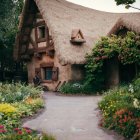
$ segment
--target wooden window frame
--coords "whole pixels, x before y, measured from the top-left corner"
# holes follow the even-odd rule
[[[45,23],[45,21],[39,21],[41,22],[37,22],[35,25],[35,35],[36,43],[47,42],[48,35],[48,31],[47,27]],[[38,28],[42,27],[44,26],[45,30],[45,36],[43,38],[39,38],[39,31],[40,29]]]
[[[44,72],[45,74],[44,69],[47,68],[52,67],[53,70],[54,64],[53,62],[44,63],[46,62],[42,63],[40,65],[42,73],[42,79],[43,83],[52,83],[54,81],[52,80],[45,80],[45,75]]]
[[[42,75],[43,83],[51,83],[57,81],[58,81],[58,77],[59,71],[58,67],[54,67],[54,63],[52,62],[48,63],[44,63],[40,64],[40,66],[42,70]],[[45,75],[44,70],[46,68],[52,68],[52,79],[48,80],[45,79]]]
[[[41,25],[37,27],[37,43],[44,42],[46,41],[46,34],[47,34],[46,30],[46,26],[45,25]],[[44,33],[44,37],[40,37],[40,34],[43,34],[39,32],[43,32],[41,31],[42,29],[40,28],[44,28],[43,33],[44,31],[43,35]]]

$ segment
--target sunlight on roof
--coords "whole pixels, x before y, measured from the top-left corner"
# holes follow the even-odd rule
[[[80,5],[94,9],[102,11],[111,12],[119,13],[134,12],[140,12],[139,10],[133,9],[132,8],[126,9],[124,5],[121,5],[117,6],[115,2],[115,0],[65,0],[79,5]],[[136,3],[133,4],[133,6],[138,7],[140,7],[140,0],[137,0]]]

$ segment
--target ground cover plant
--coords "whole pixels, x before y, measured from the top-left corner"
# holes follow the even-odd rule
[[[3,140],[27,140],[36,140],[40,139],[49,140],[55,140],[50,136],[48,136],[44,134],[39,136],[36,132],[31,130],[28,128],[22,128],[21,120],[26,117],[32,116],[39,110],[44,107],[44,102],[42,96],[42,88],[40,87],[35,87],[32,85],[26,85],[19,83],[13,84],[15,83],[9,84],[4,84],[0,83],[0,139]]]
[[[107,91],[104,96],[101,102],[99,102],[99,108],[101,109],[102,113],[102,119],[100,123],[100,125],[109,129],[115,130],[116,131],[125,137],[130,139],[131,138],[138,140],[140,139],[140,78],[138,78],[131,84],[127,86],[123,86],[112,90]]]

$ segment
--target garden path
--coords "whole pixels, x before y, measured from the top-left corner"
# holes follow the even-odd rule
[[[123,139],[116,135],[112,132],[107,133],[98,126],[99,120],[99,111],[97,108],[97,104],[100,99],[101,101],[101,96],[77,96],[79,97],[71,96],[58,96],[51,92],[47,92],[44,94],[45,102],[45,107],[46,107],[45,111],[36,118],[28,121],[24,123],[24,127],[28,127],[35,130],[46,132],[56,137],[56,140],[120,140]]]

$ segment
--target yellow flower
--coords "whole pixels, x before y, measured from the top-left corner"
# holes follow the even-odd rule
[[[0,103],[0,112],[6,114],[16,112],[16,108],[11,105],[6,103],[2,103],[1,105]]]

